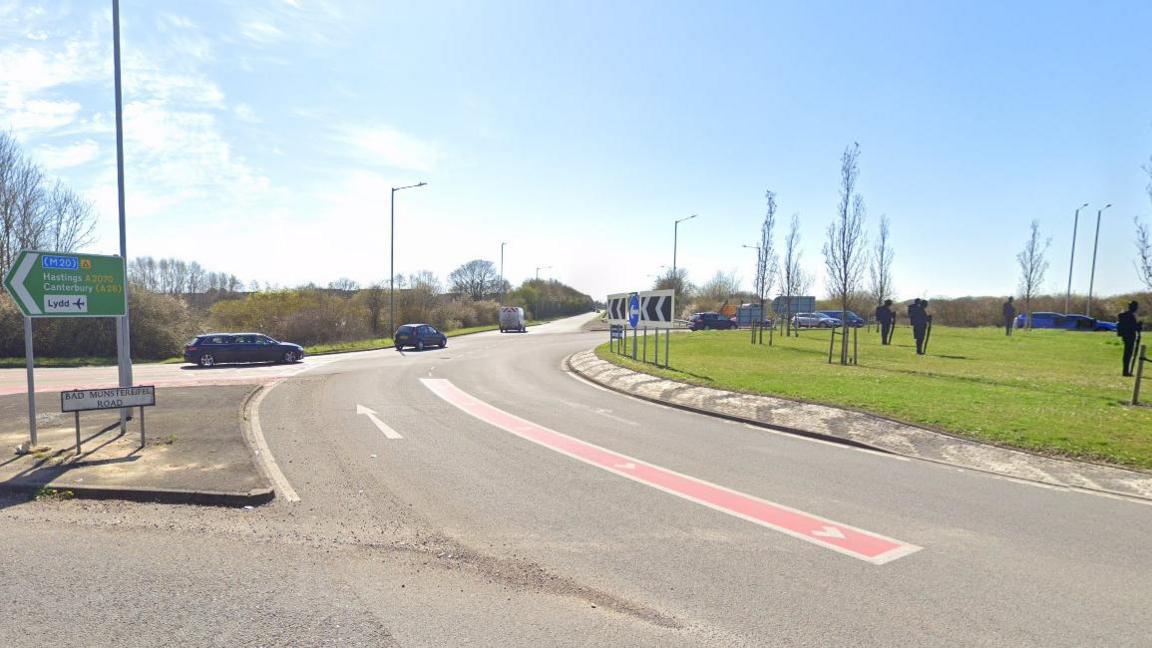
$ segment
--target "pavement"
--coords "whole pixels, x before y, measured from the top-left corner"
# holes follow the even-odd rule
[[[1021,479],[1070,490],[1084,490],[1152,500],[1152,475],[1107,465],[1060,459],[974,441],[857,411],[767,396],[748,394],[692,385],[631,370],[601,359],[592,350],[573,354],[567,361],[569,367],[583,377],[607,388],[649,401],[829,441],[848,443],[920,460],[929,461]]]
[[[139,409],[133,410],[135,418],[122,433],[117,409],[80,413],[80,453],[76,451],[75,414],[60,412],[60,400],[55,393],[37,393],[38,445],[26,454],[16,454],[15,449],[29,440],[26,395],[0,397],[0,489],[32,494],[45,489],[69,492],[71,496],[239,506],[268,502],[274,494],[266,477],[257,469],[245,437],[244,405],[257,387],[250,385],[158,388],[155,407],[144,408],[145,444],[141,446]]]
[[[575,319],[542,326],[525,335],[484,334],[452,340],[447,349],[366,354],[302,371],[266,387],[251,408],[282,477],[298,496],[247,509],[83,500],[0,499],[0,597],[8,614],[0,618],[0,645],[183,646],[705,646],[1146,646],[1149,623],[1152,509],[1141,500],[1061,488],[778,431],[638,399],[591,383],[566,368],[565,359],[604,340],[604,333],[583,333]]]

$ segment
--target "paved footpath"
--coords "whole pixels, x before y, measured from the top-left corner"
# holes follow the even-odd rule
[[[256,387],[252,385],[158,388],[156,407],[145,408],[145,444],[141,446],[139,419],[130,421],[125,432],[120,431],[118,410],[81,412],[81,453],[76,453],[75,416],[61,412],[57,394],[37,394],[38,444],[29,454],[16,454],[16,447],[29,441],[25,395],[0,397],[0,491],[36,492],[43,488],[67,491],[82,497],[225,505],[255,505],[269,501],[274,494],[267,478],[257,469],[245,437],[244,407]]]
[[[1072,490],[1084,490],[1152,500],[1152,475],[1110,466],[1053,458],[968,440],[865,413],[773,397],[740,393],[686,384],[630,370],[598,358],[592,350],[575,354],[568,359],[569,367],[584,378],[613,390],[652,401],[794,433],[869,447],[909,457],[953,465]]]

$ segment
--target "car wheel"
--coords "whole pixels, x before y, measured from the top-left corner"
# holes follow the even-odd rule
[[[213,355],[209,353],[210,354],[203,354],[199,357],[198,362],[199,366],[204,367],[210,367],[215,365],[215,360]]]
[[[291,351],[286,351],[282,357],[282,363],[295,363],[298,359],[295,352]]]
[[[422,340],[420,340],[415,344],[415,349],[419,352],[424,350],[424,344]]]
[[[400,344],[396,344],[395,347],[395,348],[398,352],[402,351],[403,347],[404,346]]]
[[[445,336],[439,345],[440,349],[446,348],[447,344],[447,340]]]

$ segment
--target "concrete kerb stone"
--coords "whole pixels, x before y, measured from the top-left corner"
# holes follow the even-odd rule
[[[1152,474],[1100,464],[1061,459],[966,439],[862,412],[774,397],[727,391],[670,380],[634,371],[600,359],[592,350],[566,357],[565,366],[578,375],[607,389],[655,403],[806,437],[1062,488],[1152,501]]]

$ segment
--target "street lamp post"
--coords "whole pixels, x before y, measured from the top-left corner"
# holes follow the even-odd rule
[[[539,279],[539,273],[541,269],[550,269],[553,267],[551,266],[541,266],[536,268],[536,270],[535,277],[538,282]]]
[[[698,214],[692,214],[691,216],[676,220],[674,224],[674,248],[672,270],[672,279],[674,286],[678,282],[677,267],[678,228],[679,223],[696,218]]]
[[[1080,210],[1088,206],[1088,203],[1085,203],[1075,210],[1073,235],[1072,240],[1068,281],[1067,287],[1064,313],[1068,315],[1070,307],[1070,298],[1074,258],[1075,253],[1078,219],[1078,215]]]
[[[391,188],[390,227],[390,279],[389,306],[389,335],[394,334],[395,329],[394,318],[394,254],[395,212],[394,208],[395,200],[395,193],[401,190],[426,186],[427,182],[421,182],[417,184]]]
[[[1086,311],[1086,315],[1091,317],[1091,301],[1093,293],[1094,283],[1094,277],[1097,254],[1097,250],[1100,227],[1101,217],[1103,211],[1113,206],[1109,203],[1102,208],[1098,210],[1095,234],[1093,253],[1087,304]]]
[[[120,256],[127,270],[125,199],[123,131],[119,7],[119,0],[113,0],[113,40],[115,112],[115,131],[117,170],[119,243]],[[118,369],[120,387],[131,387],[133,383],[133,370],[131,360],[130,323],[130,315],[127,310],[123,316],[116,318]],[[120,423],[121,431],[126,431],[126,422],[131,419],[131,408],[121,409]],[[125,282],[125,303],[127,303],[130,286]]]
[[[500,301],[503,306],[505,299],[505,291],[504,268],[504,248],[508,242],[500,242]]]

